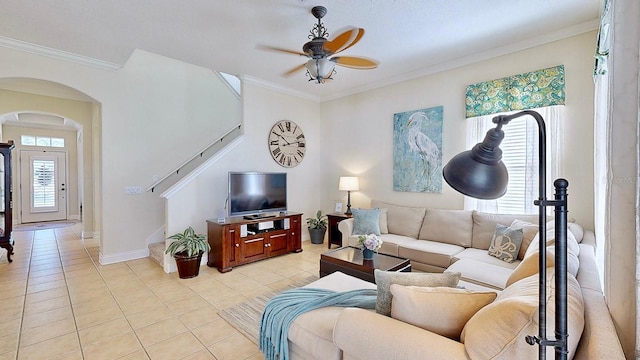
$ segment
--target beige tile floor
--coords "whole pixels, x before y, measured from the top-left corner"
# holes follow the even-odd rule
[[[296,280],[318,274],[320,253],[326,251],[326,245],[315,245],[304,241],[302,253],[286,255],[234,268],[231,272],[221,274],[217,270],[202,266],[198,278],[180,280],[176,273],[166,275],[159,265],[146,258],[103,266],[98,263],[98,242],[92,239],[82,240],[80,224],[63,228],[32,231],[14,231],[15,253],[12,264],[0,263],[0,360],[11,359],[214,359],[222,360],[241,359],[263,359],[262,354],[255,345],[217,315],[219,310],[272,289],[280,289]]]

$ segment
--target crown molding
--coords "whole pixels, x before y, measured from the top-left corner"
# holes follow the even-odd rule
[[[247,75],[239,75],[238,77],[244,82],[257,86],[289,95],[316,102],[320,102],[320,98],[316,96],[306,93],[294,90],[257,78]]]
[[[504,46],[487,50],[482,52],[436,64],[414,71],[409,72],[380,81],[375,84],[371,84],[345,91],[332,94],[329,96],[320,98],[320,102],[333,100],[387,86],[449,70],[520,51],[582,34],[599,28],[599,20],[597,19],[582,23],[553,32],[524,40],[519,42]]]
[[[97,59],[76,54],[44,46],[6,37],[0,36],[0,46],[12,49],[52,58],[65,61],[79,64],[103,70],[116,71],[120,69],[121,65]]]

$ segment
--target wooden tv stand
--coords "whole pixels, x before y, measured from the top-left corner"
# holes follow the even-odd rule
[[[286,213],[267,218],[247,220],[241,217],[226,218],[224,223],[220,223],[214,220],[207,220],[208,241],[211,248],[208,254],[208,267],[215,267],[221,272],[231,271],[232,267],[252,262],[292,252],[301,252],[301,213]]]

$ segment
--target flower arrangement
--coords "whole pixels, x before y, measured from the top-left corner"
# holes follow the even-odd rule
[[[358,245],[359,245],[364,249],[372,250],[377,252],[380,248],[381,247],[383,242],[382,241],[377,235],[373,234],[368,234],[370,235],[360,235],[358,238]]]

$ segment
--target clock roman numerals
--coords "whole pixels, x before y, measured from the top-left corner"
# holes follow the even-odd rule
[[[282,120],[273,125],[269,133],[268,142],[270,152],[273,159],[280,165],[284,167],[293,167],[299,164],[304,158],[306,150],[306,140],[302,130],[295,122],[287,120]]]

